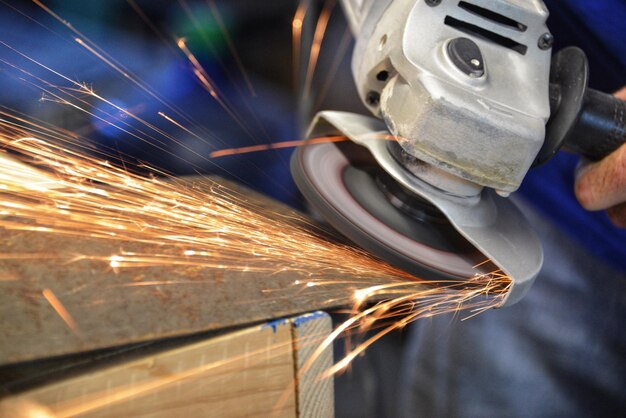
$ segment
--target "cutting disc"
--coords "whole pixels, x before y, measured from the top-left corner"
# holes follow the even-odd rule
[[[367,149],[350,141],[338,143],[326,143],[306,145],[297,149],[292,157],[291,169],[295,182],[309,203],[337,230],[359,246],[397,267],[426,279],[455,279],[466,280],[477,273],[486,272],[492,266],[483,266],[477,270],[476,266],[485,260],[485,256],[466,241],[437,209],[402,187],[381,169]]]

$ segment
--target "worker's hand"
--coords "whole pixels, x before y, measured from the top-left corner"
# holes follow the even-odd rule
[[[577,198],[584,208],[591,211],[606,210],[613,223],[619,227],[626,228],[626,143],[613,153],[602,160],[594,163],[583,163],[578,169],[575,189]],[[622,100],[626,100],[626,87],[614,94]]]

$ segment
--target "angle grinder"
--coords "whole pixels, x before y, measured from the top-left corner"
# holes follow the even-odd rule
[[[492,271],[496,265],[514,282],[503,306],[514,304],[526,294],[542,267],[543,251],[539,239],[508,195],[517,190],[530,168],[547,162],[559,149],[568,149],[598,161],[626,142],[626,103],[609,95],[588,89],[588,62],[582,49],[568,48],[552,57],[553,38],[546,25],[548,10],[541,0],[345,0],[341,2],[356,40],[351,69],[361,98],[374,117],[328,110],[317,114],[308,134],[310,138],[344,135],[347,141],[308,144],[297,149],[291,160],[292,174],[301,192],[330,224],[356,244],[387,261],[422,278],[463,280]]]

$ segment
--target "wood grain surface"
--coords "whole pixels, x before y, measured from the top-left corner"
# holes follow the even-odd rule
[[[313,272],[319,280],[339,280],[336,285],[311,287],[293,286],[298,282],[306,282],[310,276],[309,272],[276,272],[271,274],[168,265],[114,270],[105,262],[76,258],[83,253],[110,255],[123,251],[150,254],[161,250],[153,244],[86,238],[27,231],[0,230],[0,366],[22,362],[68,355],[251,324],[317,310],[323,310],[350,305],[357,286],[348,276],[338,278],[324,272]],[[220,180],[230,188],[243,193],[271,217],[274,213],[294,214],[288,207],[236,185]],[[52,295],[73,320],[69,325],[47,297]],[[394,278],[372,273],[371,286],[387,282]],[[313,222],[306,221],[304,227],[310,227]]]
[[[50,418],[77,417],[85,418],[142,417],[162,418],[169,417],[293,417],[324,418],[334,416],[332,379],[321,380],[316,377],[332,364],[332,352],[327,348],[313,369],[297,381],[299,365],[304,361],[318,342],[332,331],[331,319],[326,313],[318,312],[293,319],[276,321],[174,349],[58,382],[0,401],[0,416],[19,418],[37,416]]]

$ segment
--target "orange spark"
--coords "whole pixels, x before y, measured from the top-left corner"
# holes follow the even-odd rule
[[[293,79],[297,86],[299,83],[301,52],[302,48],[302,30],[308,9],[309,1],[301,0],[299,4],[292,21],[292,32],[293,64],[293,68],[294,74]]]
[[[470,311],[475,313],[466,320],[485,311],[501,305],[504,301],[512,282],[506,275],[497,272],[495,275],[481,274],[465,282],[451,281],[440,281],[437,286],[423,289],[416,292],[410,285],[399,283],[390,283],[359,290],[354,294],[355,302],[352,316],[333,331],[317,348],[300,372],[301,376],[310,370],[319,357],[337,338],[353,329],[357,328],[362,332],[366,332],[378,323],[382,330],[360,344],[320,377],[327,378],[344,370],[354,359],[382,337],[394,331],[405,327],[416,320],[444,314]],[[371,300],[378,292],[387,295],[397,293],[399,296],[384,300],[367,309],[359,308],[365,300]],[[389,325],[381,325],[388,320],[392,320]]]
[[[162,117],[169,122],[198,139],[204,142],[206,142],[204,138],[201,137],[183,125],[161,111],[157,114]]]
[[[301,140],[278,142],[267,144],[220,150],[219,151],[215,151],[210,154],[210,158],[217,158],[227,156],[237,155],[256,152],[297,147],[311,144],[343,142],[348,139],[344,136],[331,136],[327,137],[323,137],[305,140]]]
[[[242,117],[234,109],[221,93],[214,82],[196,57],[187,46],[185,38],[180,38],[177,42],[178,47],[184,54],[192,65],[194,74],[199,81],[201,85],[233,119],[250,137],[254,138],[249,128]]]
[[[210,154],[210,158],[216,158],[235,155],[272,150],[299,147],[299,146],[319,144],[324,143],[336,143],[348,140],[348,138],[344,136],[327,136],[303,140],[287,141],[235,148],[226,149],[215,151]],[[362,139],[376,139],[392,141],[398,139],[390,134],[374,132],[370,134],[362,135]]]
[[[44,289],[42,293],[44,297],[62,319],[68,327],[76,336],[80,336],[80,333],[76,324],[74,320],[67,310],[53,292],[49,289]]]
[[[303,93],[303,99],[308,99],[311,90],[313,78],[317,65],[321,48],[330,18],[335,5],[335,0],[327,0],[318,20],[315,31],[310,53]]]

